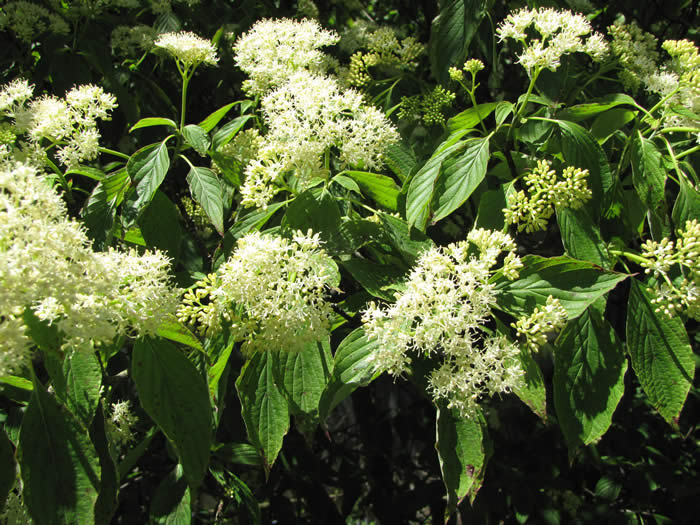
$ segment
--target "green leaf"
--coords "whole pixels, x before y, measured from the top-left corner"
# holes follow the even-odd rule
[[[214,410],[214,420],[217,427],[220,421],[220,417],[223,411],[227,388],[228,368],[229,359],[235,345],[235,341],[230,341],[219,354],[213,364],[208,370],[207,374],[209,390]]]
[[[331,182],[335,182],[349,191],[351,191],[361,195],[362,193],[360,188],[358,184],[351,178],[344,175],[339,174],[334,176],[331,180]]]
[[[483,415],[480,411],[471,419],[460,417],[458,411],[448,408],[443,404],[437,408],[437,416],[436,447],[444,484],[447,490],[447,507],[445,513],[445,523],[455,511],[460,502],[467,496],[472,503],[484,480],[486,465],[492,453],[492,446],[488,435],[486,422]]]
[[[628,123],[634,120],[639,112],[623,108],[613,108],[597,116],[591,126],[591,134],[596,138],[599,143],[603,143],[616,131],[622,128]]]
[[[241,218],[227,231],[227,235],[232,236],[235,240],[250,232],[259,230],[280,208],[286,204],[286,202],[271,203],[266,209],[255,210]]]
[[[178,125],[172,120],[167,118],[153,117],[149,117],[141,119],[129,129],[129,133],[130,133],[137,129],[148,127],[164,125],[176,129]]]
[[[95,187],[86,201],[81,211],[81,216],[85,225],[88,230],[88,234],[93,241],[95,246],[99,249],[105,248],[111,239],[114,225],[115,211],[115,205],[110,201],[106,186],[103,182],[99,182]],[[126,170],[120,170],[120,175],[124,185],[128,182],[128,178]]]
[[[23,483],[23,500],[36,525],[70,525],[95,522],[94,506],[98,496],[101,475],[98,457],[86,429],[71,413],[58,404],[54,397],[48,394],[37,379],[33,377],[33,392],[22,421],[17,452],[17,460],[20,465]]]
[[[204,120],[199,123],[199,127],[206,132],[210,132],[231,109],[235,106],[241,103],[243,101],[237,101],[228,104],[218,109],[210,114]]]
[[[652,235],[657,241],[671,234],[670,221],[668,215],[668,208],[665,198],[666,171],[663,166],[663,158],[652,141],[639,135],[633,140],[631,150],[632,181],[639,198],[648,210],[647,217]]]
[[[502,101],[497,103],[495,110],[495,117],[497,126],[500,126],[513,111],[514,109],[514,104],[510,102],[506,101]]]
[[[449,138],[439,146],[433,155],[414,176],[411,180],[408,189],[406,200],[406,216],[409,226],[416,226],[419,230],[424,231],[430,216],[430,208],[434,195],[438,179],[443,171],[443,166],[448,159],[466,149],[466,142],[462,141],[453,144]]]
[[[388,147],[384,153],[384,158],[387,165],[402,182],[409,177],[416,165],[417,160],[414,152],[409,143],[401,142]]]
[[[346,337],[339,345],[335,352],[332,377],[321,398],[319,406],[320,420],[324,421],[333,409],[359,387],[365,387],[379,374],[375,374],[375,366],[371,359],[372,352],[377,348],[379,342],[369,340],[362,328],[357,328]]]
[[[381,264],[355,257],[346,261],[341,261],[341,266],[350,273],[355,280],[369,293],[373,296],[389,301],[394,301],[394,296],[393,287],[404,280],[404,273],[394,265],[388,264]]]
[[[505,224],[505,217],[503,211],[507,206],[507,202],[506,193],[507,185],[502,185],[497,189],[487,191],[480,195],[477,215],[474,227],[495,230],[502,230]]]
[[[556,122],[560,129],[561,134],[562,152],[568,165],[589,170],[589,175],[586,180],[592,193],[592,198],[585,206],[591,210],[591,217],[599,217],[609,206],[612,196],[613,180],[606,154],[595,139],[586,129],[575,123],[560,120]]]
[[[249,119],[253,118],[253,115],[242,115],[223,125],[219,130],[217,130],[212,138],[212,149],[217,150],[222,146],[230,142],[243,127]]]
[[[0,428],[0,508],[4,508],[6,499],[15,483],[16,477],[16,462],[15,462],[13,446],[4,430]]]
[[[557,208],[556,213],[557,220],[560,230],[562,242],[568,255],[577,259],[592,262],[606,269],[610,268],[609,256],[599,228],[593,221],[588,210],[584,207],[576,210],[569,208]]]
[[[628,305],[627,320],[627,344],[633,368],[650,402],[666,421],[673,425],[677,424],[679,416],[692,383],[695,371],[693,354],[683,322],[679,317],[668,318],[665,314],[655,311],[656,307],[651,303],[652,297],[646,289],[645,284],[633,279],[631,283]]]
[[[150,202],[143,211],[138,221],[141,235],[149,247],[154,247],[166,252],[173,261],[173,265],[176,265],[180,258],[183,232],[180,222],[180,215],[175,205],[163,191],[157,190]]]
[[[102,384],[102,370],[98,359],[94,352],[86,349],[77,349],[67,353],[63,363],[63,375],[66,387],[66,394],[63,400],[66,405],[83,424],[85,428],[89,428],[98,406]]]
[[[330,350],[330,342],[326,340],[318,343],[309,343],[301,352],[278,351],[274,365],[274,370],[278,378],[277,383],[281,391],[289,403],[289,407],[293,415],[302,414],[314,418],[318,418],[318,409],[321,396],[330,379],[333,365],[333,357]]]
[[[592,307],[587,310],[580,317],[569,322],[559,336],[556,343],[554,375],[554,401],[559,424],[563,432],[571,455],[577,447],[595,442],[607,431],[611,424],[613,414],[624,392],[624,376],[627,369],[624,347],[610,324],[603,319],[599,311]]]
[[[522,369],[525,373],[523,377],[523,382],[521,386],[512,390],[540,419],[546,420],[547,414],[546,393],[546,389],[543,375],[541,370],[534,358],[526,348],[521,348],[518,358]]]
[[[198,338],[185,326],[173,316],[170,319],[159,326],[156,332],[157,336],[179,343],[184,344],[200,351],[204,350]]]
[[[397,211],[397,200],[400,190],[393,179],[387,176],[373,173],[358,171],[345,171],[344,174],[351,178],[359,185],[360,189],[378,204],[393,212]]]
[[[150,145],[140,149],[132,155],[127,164],[127,171],[132,183],[133,189],[127,200],[123,213],[125,222],[124,227],[128,228],[133,225],[147,205],[151,202],[157,190],[163,181],[170,165],[170,160],[167,147],[167,141],[173,136],[169,136],[160,143]]]
[[[448,120],[447,125],[449,131],[451,134],[460,130],[473,128],[490,115],[502,102],[490,102],[488,103],[478,104],[477,106],[469,108],[456,115]]]
[[[75,174],[84,176],[98,182],[102,181],[105,177],[105,173],[101,170],[93,167],[80,165],[80,166],[73,168],[69,169],[64,173],[64,177]]]
[[[495,287],[498,292],[496,299],[498,308],[516,317],[530,314],[536,306],[544,306],[549,295],[559,300],[567,312],[570,319],[577,317],[583,313],[587,307],[611,290],[620,282],[629,276],[625,274],[607,271],[589,262],[580,261],[563,256],[551,258],[528,255],[522,258],[524,267],[520,272],[520,278],[514,281],[509,281],[500,274],[495,281]]]
[[[608,111],[610,109],[620,105],[627,105],[635,107],[638,106],[633,98],[623,93],[616,93],[602,96],[587,103],[571,106],[558,113],[557,117],[562,120],[575,122],[579,122]]]
[[[151,502],[150,511],[150,519],[149,523],[155,525],[190,525],[192,516],[190,488],[184,475],[182,465],[178,464],[158,486]]]
[[[462,67],[467,56],[467,52],[480,24],[492,2],[488,0],[447,0],[440,3],[440,11],[437,17],[432,21],[430,39],[428,46],[428,54],[433,75],[442,85],[447,85],[450,81],[448,71],[450,66]]]
[[[197,152],[201,155],[205,155],[210,145],[210,139],[206,130],[194,124],[190,124],[185,126],[182,130],[182,135],[186,143],[192,147]]]
[[[312,188],[301,193],[290,203],[282,220],[282,230],[290,233],[297,230],[305,232],[309,229],[318,234],[325,244],[325,249],[332,255],[343,252],[345,248],[339,236],[342,220],[341,212],[336,201],[327,191]]]
[[[132,376],[138,391],[141,405],[173,445],[183,466],[185,475],[193,488],[197,487],[206,473],[209,460],[209,449],[212,437],[212,418],[207,385],[193,364],[171,343],[162,339],[142,338],[135,342],[132,359]]]
[[[223,196],[223,189],[220,180],[212,170],[204,167],[192,167],[187,175],[187,179],[193,199],[200,204],[219,234],[223,236],[224,231],[223,218],[224,209]]]
[[[93,419],[90,434],[91,440],[94,445],[98,455],[101,473],[101,478],[100,489],[97,500],[95,504],[95,523],[110,523],[113,515],[118,506],[119,478],[117,467],[115,459],[110,452],[110,445],[106,434],[105,423],[105,416],[103,406],[100,404]]]
[[[411,229],[405,221],[392,215],[380,213],[379,217],[388,241],[406,262],[409,267],[413,265],[420,254],[434,245],[431,239],[417,229]]]
[[[675,227],[683,229],[686,221],[696,219],[700,216],[700,192],[688,181],[686,177],[680,177],[680,185],[679,192],[672,213],[672,217]]]
[[[271,360],[272,352],[261,351],[255,354],[246,362],[236,382],[236,387],[241,404],[241,414],[245,423],[248,436],[250,440],[259,452],[264,461],[264,469],[268,474],[281,448],[283,439],[289,428],[289,410],[288,405],[275,380]]]
[[[443,166],[444,170],[440,177],[435,191],[434,204],[435,209],[433,221],[436,222],[444,218],[460,207],[469,197],[485,177],[489,156],[489,138],[478,138],[467,141],[467,146],[463,153],[452,162],[451,159],[445,162]]]
[[[232,463],[241,465],[256,466],[260,466],[260,457],[255,447],[248,443],[227,443],[225,444],[217,445],[214,450],[214,455],[219,459],[226,463]]]

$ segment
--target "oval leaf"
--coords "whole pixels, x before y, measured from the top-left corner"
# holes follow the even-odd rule
[[[100,467],[97,453],[86,430],[78,420],[54,400],[34,376],[34,389],[22,421],[17,456],[24,484],[23,499],[35,523],[48,525],[86,523],[95,523],[94,506],[97,499],[100,483]]]
[[[141,405],[175,447],[186,477],[192,487],[197,487],[207,471],[212,430],[212,418],[207,384],[192,363],[172,343],[160,339],[144,338],[138,340],[134,346],[132,361],[132,375],[138,391]]]
[[[149,117],[141,119],[129,129],[130,133],[137,129],[148,127],[164,125],[173,128],[177,128],[177,124],[172,120],[167,118],[153,117]]]
[[[289,428],[289,410],[288,405],[275,380],[271,359],[271,353],[263,351],[257,353],[250,358],[244,366],[236,383],[236,387],[241,404],[241,412],[249,438],[264,460],[264,469],[268,474],[281,448],[283,439]]]
[[[132,155],[127,164],[127,172],[134,187],[123,212],[125,222],[124,227],[128,228],[134,224],[145,207],[149,204],[166,175],[170,164],[170,160],[167,148],[167,141],[172,137],[168,137],[160,143],[147,146],[139,150]]]
[[[191,124],[184,127],[182,131],[182,135],[184,138],[186,143],[192,147],[196,151],[202,155],[206,154],[207,151],[210,144],[210,140],[207,131],[197,125]]]
[[[223,188],[220,180],[212,170],[202,167],[192,167],[187,175],[187,179],[193,199],[200,204],[219,234],[223,236],[224,229],[223,222]]]
[[[666,421],[672,424],[676,424],[693,380],[695,370],[692,350],[682,320],[678,317],[669,318],[662,313],[657,313],[644,284],[632,279],[629,297],[627,319],[627,343],[633,369],[650,401]]]
[[[571,454],[577,447],[595,442],[606,432],[611,423],[613,414],[624,392],[624,377],[627,367],[623,346],[611,325],[603,319],[596,307],[591,307],[578,318],[568,322],[556,341],[554,377],[554,402],[559,423]]]

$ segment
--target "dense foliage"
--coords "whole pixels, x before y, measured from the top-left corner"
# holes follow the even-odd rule
[[[161,0],[2,1],[0,12],[0,252],[0,497],[3,523],[525,523],[694,523],[700,510],[700,393],[698,389],[700,298],[700,64],[697,3],[481,0],[312,2]]]

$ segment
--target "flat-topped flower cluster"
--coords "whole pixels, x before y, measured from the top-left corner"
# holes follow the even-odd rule
[[[371,170],[382,168],[385,149],[398,140],[398,132],[381,111],[368,103],[358,91],[342,88],[337,78],[329,73],[332,60],[319,49],[336,43],[339,37],[336,33],[322,29],[316,21],[304,20],[299,22],[286,19],[260,21],[238,39],[234,46],[236,64],[250,77],[243,85],[250,94],[261,97],[261,107],[267,129],[256,159],[249,164],[241,191],[243,205],[265,207],[279,190],[277,183],[283,183],[285,173],[293,174],[303,185],[316,178],[329,178],[329,155],[336,153],[341,167],[352,167]]]
[[[0,375],[21,367],[31,350],[31,342],[26,333],[25,310],[31,310],[36,317],[58,327],[64,338],[64,349],[76,349],[111,342],[118,336],[154,335],[167,317],[173,315],[179,299],[179,290],[171,284],[169,258],[157,251],[139,254],[134,250],[124,252],[112,249],[106,252],[94,252],[82,226],[67,217],[65,206],[60,197],[34,167],[18,164],[0,169],[0,313]]]

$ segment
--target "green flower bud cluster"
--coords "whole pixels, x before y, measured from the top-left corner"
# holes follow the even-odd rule
[[[520,318],[515,322],[510,325],[516,329],[518,336],[524,338],[529,349],[535,351],[547,342],[547,335],[551,332],[560,330],[565,324],[567,320],[567,313],[559,301],[549,295],[543,308],[537,307],[530,316]]]
[[[443,112],[443,108],[450,107],[455,99],[455,93],[438,85],[428,94],[409,97],[402,97],[397,115],[399,119],[421,119],[426,125],[442,124],[446,121]]]
[[[554,213],[556,207],[578,209],[593,196],[587,185],[588,170],[577,168],[569,166],[562,171],[561,176],[557,175],[556,170],[550,169],[551,165],[548,160],[539,160],[535,169],[525,175],[524,180],[527,187],[527,192],[521,190],[508,197],[508,207],[503,210],[507,224],[518,224],[518,231],[524,230],[528,233],[546,229],[549,219]]]
[[[642,244],[642,256],[644,260],[641,264],[645,269],[645,273],[651,273],[662,282],[654,289],[648,290],[656,295],[651,302],[656,305],[656,312],[661,312],[672,318],[676,312],[686,310],[687,315],[696,320],[700,320],[700,223],[696,219],[685,222],[685,228],[677,230],[677,238],[675,242],[665,237],[659,242],[650,240]],[[672,269],[681,270],[679,279],[672,280],[670,275]]]
[[[9,2],[2,6],[2,12],[0,12],[0,29],[7,29],[14,33],[17,38],[28,44],[32,43],[37,37],[44,33],[67,34],[71,31],[68,25],[60,16],[50,12],[45,8],[33,2],[19,1],[14,2]]]

